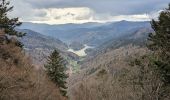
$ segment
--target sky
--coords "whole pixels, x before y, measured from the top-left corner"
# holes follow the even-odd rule
[[[9,16],[14,17],[19,17],[21,21],[28,22],[40,23],[55,24],[79,23],[96,22],[104,23],[107,22],[118,21],[122,20],[133,21],[148,21],[152,19],[157,17],[159,15],[160,11],[168,7],[168,5],[170,2],[170,0],[9,0],[14,7],[13,11],[9,14]]]

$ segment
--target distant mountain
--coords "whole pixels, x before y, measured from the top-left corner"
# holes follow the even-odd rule
[[[123,21],[119,21],[121,22],[112,23],[105,25],[97,27],[95,27],[87,29],[78,29],[73,31],[69,31],[75,34],[77,34],[71,37],[70,36],[71,42],[77,42],[85,44],[92,45],[96,46],[96,47],[101,45],[109,40],[114,39],[116,39],[125,35],[126,35],[130,34],[139,29],[144,28],[149,28],[151,27],[149,22],[133,22]]]
[[[92,22],[81,24],[71,24],[73,23],[67,24],[53,25],[45,24],[37,23],[25,22],[18,28],[23,29],[29,29],[40,33],[44,35],[55,35],[55,33],[60,33],[58,32],[63,31],[77,29],[86,28],[90,28],[100,26],[104,24]]]
[[[56,25],[40,24],[35,23],[31,23],[25,22],[27,23],[23,23],[22,26],[18,27],[21,29],[29,29],[40,33],[47,36],[51,36],[61,40],[66,43],[71,44],[76,37],[83,33],[86,33],[83,31],[86,31],[91,28],[96,27],[98,27],[104,24],[98,23],[94,23],[90,22],[92,23],[76,24],[70,24]]]
[[[72,24],[54,25],[43,24],[27,23],[23,23],[23,25],[19,28],[22,29],[30,29],[40,33],[47,36],[51,36],[55,38],[59,39],[68,44],[76,43],[76,42],[80,44],[85,44],[92,45],[97,47],[111,39],[115,39],[119,37],[130,33],[134,31],[132,30],[136,30],[142,28],[149,28],[151,27],[149,22],[135,22],[123,21],[119,21],[121,22],[105,23],[104,24],[98,23],[92,23],[76,24]],[[79,48],[81,47],[76,47]]]
[[[146,45],[146,41],[149,33],[153,32],[153,30],[152,29],[148,27],[149,28],[143,27],[141,28],[134,29],[127,31],[128,32],[124,35],[120,36],[120,37],[108,40],[98,47],[96,48],[98,51],[102,51],[102,50],[104,51],[112,49],[116,49],[120,47],[125,46],[130,44],[138,46],[144,46]]]

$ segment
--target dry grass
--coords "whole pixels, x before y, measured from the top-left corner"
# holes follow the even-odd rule
[[[12,43],[1,45],[0,46],[0,99],[3,100],[64,100],[67,98],[62,97],[59,92],[57,87],[50,81],[48,79],[45,73],[41,70],[35,70],[33,66],[30,64],[30,60],[25,56],[23,50],[18,47],[15,46],[13,42],[10,42]]]
[[[151,69],[148,65],[147,59],[144,60],[145,64],[144,70],[145,74],[143,75],[144,79],[142,81],[143,87],[140,85],[132,83],[136,80],[139,80],[142,74],[140,73],[141,69],[138,67],[131,67],[129,64],[132,59],[146,54],[148,51],[148,49],[130,46],[123,48],[123,47],[113,51],[111,51],[99,56],[91,62],[85,63],[87,69],[85,69],[81,72],[75,76],[74,76],[70,79],[70,83],[69,94],[71,100],[158,100],[159,95],[160,91],[159,89],[162,85],[162,82],[160,81],[159,74],[155,71]],[[89,74],[89,70],[93,70],[93,72]]]

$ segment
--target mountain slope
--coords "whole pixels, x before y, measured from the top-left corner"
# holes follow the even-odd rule
[[[121,36],[129,34],[138,29],[143,28],[150,28],[150,26],[149,22],[133,22],[123,21],[119,21],[121,22],[117,22],[105,25],[99,27],[89,28],[91,29],[86,29],[82,30],[84,29],[77,30],[77,32],[74,32],[78,34],[74,37],[73,36],[71,41],[78,42],[85,44],[93,45],[95,46],[99,46],[107,41],[111,39],[115,39]]]
[[[66,50],[68,49],[66,44],[65,44],[61,41],[57,39],[51,37],[45,36],[37,32],[32,31],[32,30],[25,29],[20,31],[27,33],[26,36],[21,39],[21,40],[25,45],[25,47],[30,48],[36,48],[34,49],[39,48],[47,48],[52,49],[56,48],[60,50]]]
[[[148,22],[135,22],[123,21],[119,21],[121,22],[103,23],[105,24],[95,23],[76,24],[54,25],[40,24],[29,23],[25,23],[23,26],[19,27],[22,29],[26,28],[27,29],[31,29],[45,35],[54,37],[59,39],[68,44],[76,43],[86,44],[88,45],[99,46],[107,41],[111,39],[120,37],[120,36],[128,34],[130,30],[136,30],[142,28],[151,28],[150,23]]]
[[[27,54],[28,53],[33,59],[33,63],[38,66],[41,66],[46,62],[47,58],[51,52],[55,49],[59,50],[61,54],[62,55],[69,60],[73,60],[78,59],[78,56],[72,53],[68,52],[67,51],[68,48],[66,44],[59,40],[54,38],[43,35],[37,32],[32,31],[32,30],[25,29],[21,30],[22,29],[18,30],[26,33],[28,34],[22,38],[20,38],[20,41],[24,44],[24,48]]]
[[[140,46],[144,46],[146,43],[147,38],[149,33],[153,32],[154,31],[150,28],[147,28],[143,27],[141,28],[133,29],[129,31],[126,32],[126,34],[121,36],[117,38],[113,38],[107,41],[98,47],[97,46],[96,50],[101,51],[105,51],[111,49],[115,49],[120,47],[125,46],[129,44],[137,45]]]
[[[52,100],[56,100],[56,98],[59,100],[66,100],[66,98],[61,95],[59,91],[59,88],[52,82],[48,78],[43,70],[35,70],[34,66],[32,64],[27,56],[22,52],[23,50],[19,47],[16,46],[16,41],[10,40],[8,40],[8,43],[0,43],[0,100],[48,100],[46,99]]]
[[[142,48],[138,46],[127,45],[123,47],[122,47],[102,53],[98,54],[96,57],[89,60],[82,65],[82,69],[83,68],[80,72],[75,74],[69,78],[69,95],[71,99],[72,100],[100,100],[98,99],[112,100],[113,98],[116,100],[123,100],[127,99],[128,100],[132,100],[126,98],[127,96],[125,95],[130,95],[131,93],[131,91],[126,90],[122,89],[121,85],[117,76],[116,76],[123,68],[127,68],[129,66],[129,62],[131,59],[131,58],[136,56],[136,54],[140,53],[141,55],[146,53],[147,51],[147,49],[146,48]],[[83,96],[84,98],[82,99],[81,97]],[[105,94],[106,95],[101,95],[101,94]],[[118,98],[121,97],[123,98]]]
[[[145,45],[148,34],[149,33],[153,31],[149,28],[145,28],[140,28],[135,30],[133,29],[126,33],[129,33],[124,35],[123,35],[118,38],[109,40],[102,45],[96,48],[96,49],[92,55],[87,57],[83,62],[81,68],[80,72],[75,74],[69,78],[69,83],[70,87],[69,90],[69,94],[71,98],[71,100],[80,100],[81,96],[83,96],[83,94],[86,94],[83,100],[90,99],[102,99],[111,100],[114,98],[112,97],[117,97],[116,100],[125,100],[126,96],[131,94],[127,94],[133,92],[131,91],[122,89],[117,75],[121,74],[119,72],[123,70],[125,68],[129,67],[129,64],[133,57],[135,57],[138,55],[143,55],[147,53],[148,51]],[[99,95],[101,94],[106,94],[104,95]],[[85,92],[88,91],[90,92]],[[116,96],[119,95],[121,96]],[[123,98],[118,98],[121,97]]]

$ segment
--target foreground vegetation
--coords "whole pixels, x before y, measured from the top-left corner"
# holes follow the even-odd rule
[[[35,70],[35,67],[31,65],[31,63],[28,57],[25,56],[21,48],[16,46],[15,43],[11,42],[7,44],[0,45],[0,90],[0,99],[3,100],[56,100],[56,98],[59,100],[64,100],[64,99],[60,93],[59,90],[54,83],[50,81],[43,70]]]
[[[23,45],[22,43],[18,41],[16,37],[21,37],[25,35],[25,33],[22,33],[15,30],[15,27],[21,25],[21,22],[18,21],[18,18],[11,18],[13,19],[8,18],[7,14],[11,11],[13,7],[10,7],[10,2],[9,2],[5,0],[0,0],[0,99],[3,100],[57,100],[63,100],[67,99],[65,98],[60,94],[59,89],[53,82],[51,82],[44,71],[45,70],[35,70],[35,66],[32,65],[29,59],[25,54],[23,50]],[[11,36],[10,38],[7,36]]]

